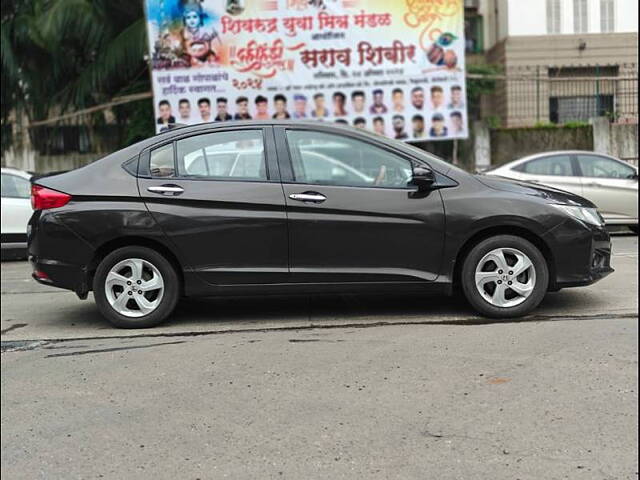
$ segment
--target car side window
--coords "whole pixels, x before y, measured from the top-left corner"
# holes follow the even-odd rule
[[[319,185],[394,188],[406,188],[412,176],[412,166],[410,161],[385,150],[355,139],[338,135],[298,130],[288,130],[286,134],[291,157],[295,182]]]
[[[1,196],[7,198],[30,198],[30,184],[29,180],[10,174],[1,174]]]
[[[150,156],[150,172],[153,177],[175,177],[175,169],[173,149],[173,144],[168,144],[151,151]]]
[[[573,176],[573,173],[570,155],[555,155],[527,161],[522,167],[520,171],[527,174],[536,175],[561,176]]]
[[[582,176],[587,177],[612,178],[617,178],[622,179],[631,178],[637,173],[632,167],[608,158],[595,155],[577,155],[577,160],[581,170]]]
[[[221,180],[236,180],[267,181],[268,177],[265,160],[262,130],[237,130],[233,131],[209,133],[190,137],[177,142],[178,175],[184,177],[203,178]]]

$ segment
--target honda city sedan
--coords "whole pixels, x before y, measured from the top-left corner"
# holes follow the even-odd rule
[[[246,121],[203,124],[171,130],[109,155],[85,167],[67,173],[36,179],[32,184],[33,213],[28,228],[28,249],[34,277],[40,283],[72,290],[83,300],[91,290],[100,311],[114,326],[132,328],[154,326],[168,317],[181,297],[198,296],[381,292],[446,295],[461,289],[471,306],[484,316],[509,319],[530,313],[549,291],[590,284],[611,273],[611,241],[595,205],[579,196],[548,187],[469,174],[415,147],[354,128],[318,122]]]

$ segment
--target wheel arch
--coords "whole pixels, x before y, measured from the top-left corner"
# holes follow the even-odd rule
[[[458,251],[455,261],[453,273],[453,286],[457,288],[460,284],[462,267],[467,256],[473,247],[482,241],[488,238],[499,235],[510,235],[520,237],[530,242],[539,249],[546,261],[549,273],[549,290],[556,290],[556,272],[555,259],[552,251],[545,241],[541,237],[531,230],[525,227],[510,225],[499,225],[484,228],[476,232],[467,239]]]
[[[158,240],[139,236],[125,236],[112,239],[104,243],[97,248],[87,268],[88,279],[87,284],[92,286],[93,277],[98,266],[103,259],[109,254],[119,248],[133,246],[145,247],[154,250],[164,256],[171,264],[174,268],[180,281],[180,294],[184,296],[184,284],[185,286],[184,272],[178,259],[171,249]]]

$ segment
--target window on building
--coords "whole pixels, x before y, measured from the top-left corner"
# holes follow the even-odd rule
[[[609,115],[614,114],[614,99],[613,95],[602,94],[598,95],[584,96],[549,97],[549,109],[550,121],[554,123],[564,123],[576,121],[581,121],[585,122],[594,117]]]
[[[588,121],[591,117],[604,116],[614,116],[616,109],[616,95],[617,81],[610,78],[617,77],[619,73],[619,67],[614,65],[608,66],[596,66],[549,68],[548,73],[550,79],[549,104],[549,120],[554,123],[563,123],[575,121]],[[574,77],[576,82],[560,81],[552,81],[556,79],[569,79]]]
[[[464,31],[465,29],[465,51],[468,53],[482,53],[483,49],[483,27],[482,16],[465,12]]]
[[[600,14],[601,32],[613,32],[615,29],[615,0],[600,0]]]
[[[573,14],[574,20],[574,33],[588,33],[588,0],[574,0],[573,3],[574,10]]]
[[[547,34],[561,34],[561,0],[547,0],[546,4],[547,12]]]

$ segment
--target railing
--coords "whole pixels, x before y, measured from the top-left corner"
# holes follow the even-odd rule
[[[471,82],[474,78],[494,80],[495,84],[493,93],[484,95],[479,104],[480,115],[498,126],[532,126],[538,124],[563,124],[579,122],[587,122],[592,117],[607,116],[612,122],[623,123],[638,123],[638,78],[636,64],[612,67],[575,67],[568,69],[557,69],[542,67],[511,69],[503,75],[484,76],[480,75],[467,75]]]

